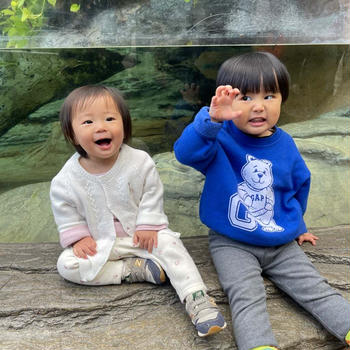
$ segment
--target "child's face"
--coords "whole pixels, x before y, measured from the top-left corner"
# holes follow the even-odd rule
[[[268,93],[261,89],[259,93],[253,93],[239,94],[234,100],[232,106],[235,111],[241,110],[243,115],[233,120],[237,128],[246,133],[258,137],[268,136],[271,135],[270,129],[275,126],[279,119],[282,100],[281,93]]]
[[[99,97],[91,102],[87,101],[86,105],[82,108],[78,106],[73,114],[72,123],[76,145],[80,145],[86,152],[88,156],[86,162],[98,164],[111,162],[113,164],[117,158],[124,138],[123,123],[122,118],[112,98],[108,95]]]

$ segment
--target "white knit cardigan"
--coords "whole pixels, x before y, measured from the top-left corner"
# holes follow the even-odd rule
[[[133,236],[136,226],[141,225],[168,225],[168,220],[163,210],[163,187],[153,160],[146,152],[132,148],[127,145],[123,144],[116,162],[110,170],[105,174],[97,176],[89,173],[80,165],[79,160],[80,155],[76,153],[69,159],[57,175],[52,179],[50,193],[52,209],[60,235],[75,226],[82,225],[87,225],[91,234],[97,244],[97,254],[86,259],[79,259],[79,268],[82,281],[89,281],[93,280],[107,260],[116,237],[114,222],[114,216],[120,221],[125,231],[129,236]],[[170,233],[174,233],[170,230],[166,229]]]

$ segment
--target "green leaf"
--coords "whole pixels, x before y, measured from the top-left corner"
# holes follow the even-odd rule
[[[73,12],[78,12],[80,9],[80,5],[75,3],[76,4],[72,4],[70,8],[70,11]]]
[[[26,8],[23,8],[22,10],[22,14],[21,21],[24,22],[31,16],[31,12]]]
[[[48,0],[48,3],[52,5],[54,8],[56,4],[56,0]]]
[[[13,15],[14,15],[14,11],[13,11],[9,9],[5,9],[1,11],[1,13],[8,16]]]

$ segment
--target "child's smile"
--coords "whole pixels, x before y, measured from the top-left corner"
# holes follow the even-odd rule
[[[109,148],[111,144],[111,139],[109,138],[101,138],[94,142],[99,146],[100,146],[101,149],[105,150],[109,149]]]

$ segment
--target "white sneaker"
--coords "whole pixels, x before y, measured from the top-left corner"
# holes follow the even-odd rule
[[[203,337],[220,332],[222,330],[226,327],[226,323],[215,302],[213,298],[211,298],[204,292],[201,290],[195,293],[191,294],[186,297],[186,310],[190,317],[197,330],[200,337]]]

